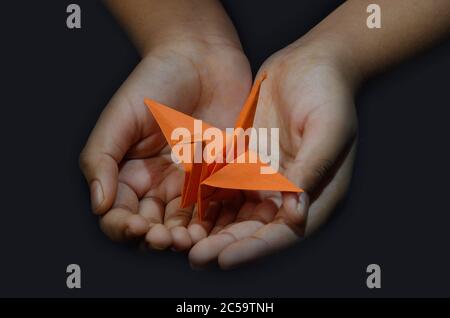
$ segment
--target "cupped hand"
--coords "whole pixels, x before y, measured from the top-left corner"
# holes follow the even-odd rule
[[[201,267],[217,260],[221,268],[232,268],[292,245],[313,232],[327,219],[340,199],[344,196],[350,180],[356,143],[357,123],[353,98],[353,84],[347,68],[323,49],[317,50],[305,44],[294,44],[278,52],[264,63],[259,74],[265,73],[269,76],[262,84],[254,126],[268,128],[279,128],[280,144],[280,171],[295,184],[307,192],[299,194],[250,193],[246,195],[245,199],[225,208],[212,226],[211,234],[194,245],[188,256],[193,267]]]
[[[179,40],[151,49],[113,97],[101,115],[80,156],[80,165],[90,187],[92,208],[100,217],[101,228],[112,240],[121,241],[144,237],[150,248],[163,249],[171,246],[178,250],[191,248],[192,240],[196,241],[205,236],[204,227],[192,218],[192,208],[180,209],[180,193],[183,182],[183,170],[171,161],[169,149],[157,124],[143,103],[145,97],[150,98],[223,128],[232,126],[251,86],[251,73],[248,62],[239,44],[222,43],[216,38],[213,44],[193,39]]]

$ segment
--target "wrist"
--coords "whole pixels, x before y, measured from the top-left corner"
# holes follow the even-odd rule
[[[164,40],[152,42],[142,53],[142,59],[155,57],[162,58],[169,56],[179,60],[187,62],[199,70],[204,69],[212,62],[222,61],[224,63],[231,63],[243,59],[247,60],[241,47],[235,44],[219,38],[207,42],[205,39],[200,39],[195,36],[187,36],[180,38],[178,36],[172,37],[165,37]]]
[[[343,81],[354,91],[358,88],[367,76],[362,68],[358,64],[351,46],[344,43],[331,35],[322,34],[318,35],[309,33],[304,36],[292,44],[293,49],[301,49],[303,53],[310,56],[318,63],[328,66],[341,75]]]
[[[171,11],[171,18],[159,20],[160,15],[156,21],[149,23],[148,30],[142,46],[144,54],[156,48],[163,47],[183,46],[201,48],[211,46],[216,46],[231,47],[242,50],[239,38],[235,29],[232,23],[219,3],[215,0],[206,2],[202,1],[202,5],[195,6],[193,1],[191,5],[186,8]],[[161,16],[166,16],[165,11],[169,9],[165,5],[161,12]]]
[[[219,43],[240,48],[240,43],[236,32],[231,21],[218,0],[191,0],[187,1],[179,0],[149,0],[145,1],[135,0],[104,0],[112,13],[124,27],[132,41],[143,56],[157,47],[174,45],[174,43],[180,41],[185,43],[189,41],[198,42],[202,41],[207,44],[214,44]]]
[[[174,28],[169,28],[150,34],[148,38],[141,44],[140,49],[141,55],[143,56],[154,53],[152,52],[168,49],[177,51],[180,50],[185,50],[188,52],[205,52],[211,48],[216,48],[233,49],[237,51],[242,51],[242,48],[238,39],[239,38],[224,34],[199,31],[191,30],[177,30],[175,26]]]

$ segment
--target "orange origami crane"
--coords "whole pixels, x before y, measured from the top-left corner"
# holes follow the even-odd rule
[[[231,137],[225,131],[221,131],[225,140],[232,140],[234,147],[229,148],[224,145],[223,150],[216,153],[214,160],[196,162],[192,160],[188,162],[182,162],[185,173],[181,204],[182,209],[197,202],[198,215],[201,221],[210,201],[217,201],[234,199],[240,190],[280,191],[285,192],[303,192],[303,190],[297,187],[282,175],[273,170],[270,174],[261,174],[261,166],[271,169],[268,165],[260,161],[257,154],[249,150],[249,140],[245,140],[244,150],[240,154],[236,149],[236,134]],[[202,135],[195,134],[194,118],[150,99],[145,99],[145,103],[159,125],[171,149],[180,142],[172,139],[172,132],[176,129],[181,127],[187,129],[192,137],[190,143],[194,153],[199,149],[203,150],[207,142],[203,138],[203,133],[206,129],[215,127],[202,122]],[[239,128],[246,129],[252,127],[261,85],[266,76],[264,75],[261,79],[256,81],[240,113],[235,125],[235,129]],[[250,163],[247,159],[252,156],[257,159]]]

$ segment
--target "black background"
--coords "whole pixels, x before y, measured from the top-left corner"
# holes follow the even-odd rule
[[[77,157],[103,107],[140,59],[121,29],[99,1],[80,1],[3,1],[1,13],[1,104],[0,108],[1,168],[0,296],[75,297],[87,296],[156,297],[213,297],[217,296],[284,297],[351,296],[356,297],[425,296],[450,296],[449,213],[449,105],[450,40],[366,83],[357,97],[360,126],[360,139],[353,180],[348,196],[331,220],[322,230],[306,242],[257,264],[229,272],[212,269],[201,272],[191,271],[185,255],[168,252],[139,252],[129,247],[111,243],[99,230],[96,218],[90,213],[88,189],[78,168]],[[343,1],[323,0],[283,1],[229,0],[224,2],[237,27],[254,72],[268,56],[305,33]],[[80,3],[82,10],[82,30],[66,29],[66,6],[72,2]],[[66,266],[71,263],[80,264],[82,269],[82,287],[79,291],[66,289]],[[382,267],[382,289],[367,290],[365,268],[373,262]]]

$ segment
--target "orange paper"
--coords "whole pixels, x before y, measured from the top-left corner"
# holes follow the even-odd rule
[[[222,151],[215,154],[213,160],[197,162],[193,160],[189,163],[183,162],[183,167],[185,171],[185,176],[182,194],[181,207],[186,207],[196,203],[200,220],[202,220],[205,212],[210,201],[217,201],[233,199],[240,190],[249,190],[295,192],[303,192],[303,190],[297,187],[282,175],[273,170],[273,174],[261,174],[261,166],[270,167],[260,161],[257,154],[248,149],[249,142],[246,138],[243,153],[238,153],[236,145],[237,135],[227,135],[225,131],[221,131],[225,141]],[[202,122],[202,134],[198,133],[194,126],[194,118],[150,99],[145,99],[145,103],[159,125],[169,145],[173,148],[179,141],[170,139],[175,128],[186,128],[192,136],[190,142],[192,157],[197,150],[203,156],[203,150],[209,141],[203,140],[203,131],[214,126]],[[256,81],[246,102],[243,107],[234,127],[245,129],[252,127],[261,85],[266,76],[264,75],[261,80]],[[226,143],[233,145],[229,151]],[[257,160],[249,161],[250,155]],[[217,162],[220,156],[223,162]]]

